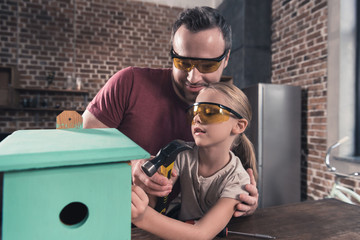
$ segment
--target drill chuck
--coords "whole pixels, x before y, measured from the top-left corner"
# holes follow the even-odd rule
[[[143,171],[150,177],[154,175],[161,166],[167,167],[174,162],[176,157],[178,153],[185,150],[191,149],[193,148],[184,142],[185,141],[179,140],[174,140],[160,150],[158,154],[151,160],[146,162],[141,166]]]
[[[145,174],[150,177],[154,175],[156,172],[158,168],[150,161],[145,162],[142,166],[142,170],[146,173]]]

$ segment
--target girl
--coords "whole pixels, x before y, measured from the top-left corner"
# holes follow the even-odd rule
[[[149,200],[145,192],[139,187],[133,187],[132,196],[132,221],[135,225],[164,239],[212,239],[226,226],[234,213],[235,207],[238,202],[237,197],[239,193],[239,189],[250,182],[249,176],[242,165],[251,167],[256,177],[256,160],[252,144],[243,133],[251,119],[251,108],[247,98],[242,91],[233,85],[219,82],[212,84],[202,90],[196,98],[196,102],[187,110],[192,122],[192,134],[195,141],[195,145],[192,150],[181,152],[175,162],[175,168],[180,178],[181,188],[181,207],[179,215],[179,221],[162,215],[147,205]],[[181,221],[198,219],[193,226]]]

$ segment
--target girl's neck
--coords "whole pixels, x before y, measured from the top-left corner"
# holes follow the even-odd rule
[[[198,152],[199,156],[198,172],[199,176],[205,177],[209,177],[211,176],[224,167],[229,163],[231,157],[230,152],[230,147],[226,148],[217,146],[213,146],[211,147],[199,147],[199,151]]]

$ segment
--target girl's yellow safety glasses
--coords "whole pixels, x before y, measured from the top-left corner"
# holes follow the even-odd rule
[[[190,106],[187,110],[189,120],[194,124],[193,118],[197,115],[199,115],[202,124],[203,123],[204,124],[219,123],[227,121],[230,117],[234,117],[240,119],[244,118],[243,117],[232,109],[221,104],[209,102],[197,102]]]

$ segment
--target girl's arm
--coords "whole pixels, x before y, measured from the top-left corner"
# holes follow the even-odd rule
[[[142,219],[144,215],[146,208],[148,208],[149,199],[147,195],[141,187],[134,185],[132,185],[131,200],[131,218],[132,222],[134,221],[138,221]]]
[[[141,207],[140,200],[143,196],[142,194],[143,190],[141,189],[136,189],[139,193],[134,196],[136,204],[132,204],[132,217],[132,222],[138,227],[143,229],[164,239],[213,239],[227,224],[230,220],[235,210],[235,206],[238,202],[237,200],[228,198],[220,198],[217,202],[210,210],[207,214],[193,225],[167,217],[157,212],[150,207],[146,207],[142,215],[138,213],[141,212],[142,206],[146,206],[146,200]],[[136,205],[140,207],[137,209],[133,207]],[[133,218],[133,210],[134,214],[135,218]]]

